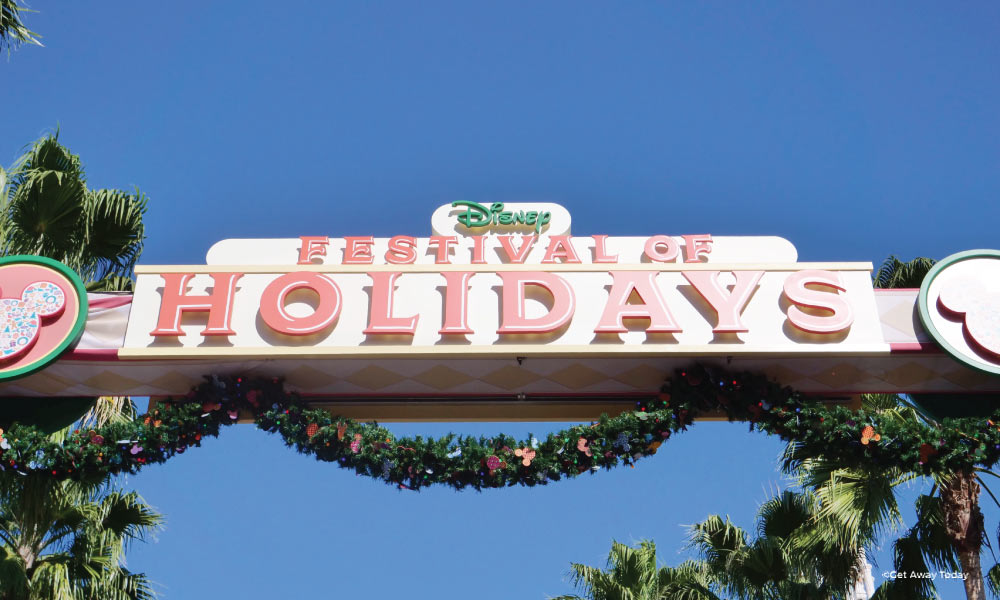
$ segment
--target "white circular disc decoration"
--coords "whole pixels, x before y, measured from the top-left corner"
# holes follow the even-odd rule
[[[978,370],[1000,375],[1000,250],[972,250],[947,257],[935,265],[928,273],[921,287],[918,305],[921,320],[926,330],[943,350],[961,362]]]

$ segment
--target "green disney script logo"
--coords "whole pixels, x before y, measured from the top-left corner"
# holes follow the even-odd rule
[[[542,227],[549,223],[551,219],[551,212],[529,211],[504,211],[505,204],[501,202],[493,203],[489,207],[470,201],[456,201],[452,203],[452,207],[465,207],[465,211],[457,215],[457,221],[468,229],[496,225],[522,225],[533,226],[536,232],[540,233]]]

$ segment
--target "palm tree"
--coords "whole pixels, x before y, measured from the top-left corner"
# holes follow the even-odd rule
[[[0,0],[0,50],[6,47],[7,52],[23,43],[28,43],[41,46],[36,34],[25,27],[21,19],[20,11],[27,10],[18,0]]]
[[[986,598],[980,559],[981,550],[985,541],[983,517],[978,503],[981,486],[993,496],[980,477],[984,469],[951,473],[932,474],[935,484],[931,493],[917,499],[917,524],[894,543],[894,560],[897,570],[928,572],[928,566],[954,570],[959,567],[964,575],[967,598],[977,600]],[[793,441],[786,449],[784,464],[786,471],[797,473],[804,488],[814,490],[823,507],[823,514],[849,525],[841,542],[845,547],[858,549],[870,545],[873,539],[868,535],[901,525],[894,487],[917,476],[895,469],[866,471],[841,469],[820,457],[801,455],[800,449]],[[923,257],[904,263],[893,255],[883,262],[874,277],[875,286],[882,288],[918,288],[935,261]],[[911,399],[892,394],[863,396],[863,408],[896,419],[921,422],[929,427],[939,427],[937,420],[919,405],[920,395],[914,395]],[[911,598],[930,597],[934,592],[933,582],[909,580],[888,581],[877,591],[876,598]],[[996,568],[999,584],[1000,568]]]
[[[848,598],[865,562],[863,551],[846,548],[838,542],[842,524],[823,515],[817,498],[809,493],[786,490],[764,503],[758,511],[756,536],[752,538],[742,529],[716,514],[691,527],[691,547],[697,550],[710,578],[734,598],[761,600],[828,600]]]
[[[613,541],[605,570],[577,563],[571,564],[571,579],[574,586],[583,592],[586,596],[564,595],[552,600],[581,600],[585,598],[592,600],[722,600],[711,590],[716,585],[710,581],[704,563],[689,561],[675,568],[658,566],[655,544],[651,541],[642,541],[637,548]]]
[[[135,492],[126,493],[105,485],[53,480],[33,475],[21,476],[7,472],[0,483],[0,600],[91,600],[104,599],[141,600],[155,597],[149,581],[143,574],[132,573],[124,567],[124,554],[129,542],[145,539],[161,522],[161,516],[144,503]]]
[[[714,514],[691,527],[689,547],[697,552],[699,558],[687,561],[676,567],[658,567],[654,543],[645,540],[636,548],[613,542],[606,570],[578,564],[572,564],[572,583],[592,600],[720,600],[725,597],[734,600],[834,600],[847,598],[864,562],[862,553],[844,550],[837,542],[838,536],[835,531],[840,525],[818,514],[819,503],[811,493],[786,490],[764,503],[757,513],[756,535],[752,536],[726,518]],[[557,600],[578,600],[580,596],[560,596]]]
[[[138,191],[89,190],[80,158],[58,142],[58,132],[35,141],[6,173],[0,168],[0,255],[30,254],[49,257],[62,262],[80,274],[90,291],[122,291],[131,289],[134,266],[142,250],[145,237],[142,218],[146,210],[147,198]]]

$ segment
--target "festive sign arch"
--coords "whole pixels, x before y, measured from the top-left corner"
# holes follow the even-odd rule
[[[903,431],[900,424],[844,408],[865,392],[938,394],[964,398],[1000,392],[1000,355],[996,351],[1000,305],[968,265],[1000,270],[1000,254],[983,251],[945,261],[918,290],[873,290],[870,263],[802,263],[791,243],[781,238],[652,233],[642,237],[573,236],[568,210],[553,204],[487,204],[459,201],[435,210],[429,238],[307,235],[291,239],[223,240],[209,250],[205,265],[138,266],[134,295],[85,295],[80,284],[57,289],[14,278],[0,263],[1,308],[31,336],[0,336],[20,344],[0,360],[0,394],[47,411],[47,398],[110,395],[151,396],[150,410],[140,421],[73,434],[65,444],[53,444],[19,418],[0,442],[0,466],[48,477],[81,477],[133,470],[183,452],[226,425],[251,420],[302,451],[404,487],[533,485],[637,460],[700,417],[726,417],[837,456],[848,464],[903,465],[918,471],[995,463],[1000,441],[990,419],[959,420],[940,429]],[[398,439],[372,420],[533,420],[594,421],[539,441],[496,438]],[[81,330],[69,331],[40,364],[26,362],[58,321],[73,313]],[[952,354],[963,340],[982,367]],[[69,290],[76,290],[78,314],[72,312]]]

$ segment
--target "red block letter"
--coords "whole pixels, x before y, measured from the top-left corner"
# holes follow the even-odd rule
[[[523,264],[536,240],[535,236],[521,235],[521,247],[515,252],[512,241],[514,236],[510,235],[497,236],[508,258],[509,262],[519,264]]]
[[[156,329],[149,333],[153,336],[179,336],[184,334],[180,326],[182,312],[209,312],[207,326],[201,332],[201,336],[218,335],[234,335],[231,325],[233,299],[237,281],[242,277],[242,273],[211,273],[214,282],[212,294],[204,295],[192,295],[186,293],[187,283],[195,274],[167,273],[161,275],[165,282]]]
[[[783,286],[784,295],[794,305],[788,308],[787,318],[798,329],[811,333],[827,334],[840,332],[848,329],[853,322],[853,310],[846,297],[838,293],[846,290],[838,273],[820,270],[805,270],[789,275]],[[820,315],[810,314],[800,309],[799,306],[830,311],[830,315]],[[831,288],[831,291],[820,291],[808,288],[807,285],[816,285]]]
[[[557,259],[561,259],[564,264],[568,263],[579,264],[581,261],[576,252],[571,242],[571,236],[567,235],[555,235],[550,237],[550,241],[542,261],[543,264],[553,264],[557,263]]]
[[[436,246],[437,250],[435,261],[436,264],[450,264],[450,250],[453,245],[457,244],[457,236],[430,236],[428,243],[428,248]]]
[[[684,271],[683,275],[718,314],[718,324],[713,328],[713,332],[724,332],[728,333],[749,331],[742,322],[740,316],[745,306],[756,289],[758,283],[764,271],[739,271],[733,272],[736,278],[736,282],[731,292],[721,286],[718,280],[720,272],[716,271]]]
[[[552,273],[542,272],[502,272],[497,274],[502,278],[502,313],[501,324],[497,332],[501,334],[526,333],[542,333],[554,331],[566,324],[572,318],[575,308],[575,298],[572,289],[564,279]],[[547,314],[540,317],[528,318],[525,311],[526,289],[528,285],[537,286],[548,291],[553,296],[553,307]]]
[[[628,331],[623,322],[624,318],[650,318],[650,325],[646,328],[646,332],[678,332],[682,331],[673,318],[654,280],[656,272],[615,271],[611,273],[614,282],[609,293],[608,302],[599,323],[595,329],[595,333],[620,333]],[[628,300],[634,290],[642,304],[628,304]]]
[[[319,256],[327,256],[327,250],[326,248],[329,243],[328,236],[299,236],[302,243],[299,253],[298,264],[311,264],[311,258]]]
[[[473,276],[473,272],[441,272],[446,281],[443,325],[438,334],[462,334],[473,333],[468,324],[468,281]]]
[[[337,285],[327,277],[318,273],[304,272],[286,274],[277,278],[268,285],[261,294],[260,314],[262,319],[270,328],[282,334],[298,336],[307,335],[321,331],[332,324],[338,316],[342,306],[341,293]],[[285,308],[285,301],[288,294],[299,289],[309,289],[319,297],[319,303],[314,312],[308,316],[296,317],[288,314]]]
[[[344,237],[346,244],[344,253],[343,264],[371,264],[373,261],[372,247],[373,243],[373,236],[365,236],[361,237]]]
[[[386,263],[397,264],[411,264],[415,262],[417,256],[415,251],[416,241],[414,237],[401,235],[390,238],[385,256]]]
[[[679,251],[678,245],[674,239],[668,236],[662,235],[658,235],[648,238],[645,244],[644,251],[645,255],[652,261],[657,262],[671,262],[676,259]]]
[[[617,263],[619,259],[619,254],[609,255],[606,252],[606,245],[607,235],[594,235],[593,238],[595,242],[593,262],[596,263]]]
[[[400,272],[371,272],[367,275],[372,278],[373,282],[371,300],[369,326],[362,332],[366,334],[401,334],[414,335],[418,319],[418,315],[407,317],[392,317],[393,310],[394,282],[400,276]]]
[[[696,235],[684,235],[685,245],[685,262],[690,263],[695,263],[700,262],[700,255],[711,253],[713,240],[710,234],[698,234]]]

